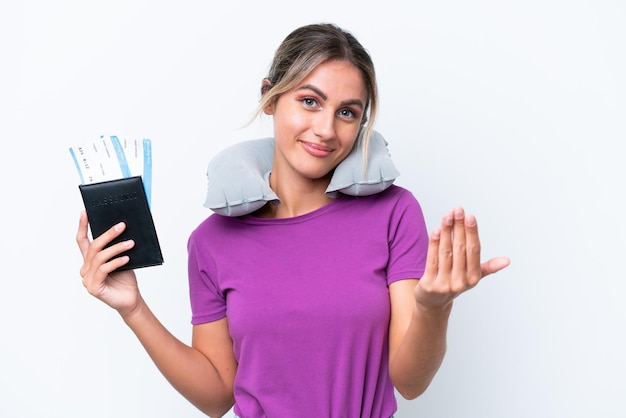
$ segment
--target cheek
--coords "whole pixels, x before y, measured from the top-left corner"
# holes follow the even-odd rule
[[[284,112],[278,115],[274,115],[274,128],[275,136],[284,135],[288,137],[294,137],[304,130],[306,130],[308,125],[307,118],[297,112],[287,113],[289,112]]]
[[[349,153],[352,150],[357,142],[357,138],[359,133],[360,127],[347,126],[342,129],[340,129],[337,133],[340,138],[344,138],[342,141],[343,148],[347,148]]]
[[[351,152],[356,145],[356,140],[352,141],[347,141],[342,143],[341,155],[339,156],[338,157],[339,162],[343,161]]]
[[[307,112],[302,111],[301,106],[299,103],[289,97],[280,98],[285,100],[279,100],[275,105],[273,117],[275,123],[287,126],[300,124],[308,117]]]

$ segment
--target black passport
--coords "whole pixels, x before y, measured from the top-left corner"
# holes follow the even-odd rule
[[[163,258],[152,216],[147,200],[143,182],[140,175],[121,179],[83,185],[79,186],[87,214],[92,237],[96,238],[116,224],[122,221],[126,223],[126,228],[123,233],[106,246],[130,239],[135,240],[135,247],[119,255],[127,255],[131,258],[127,264],[117,269],[116,271],[127,270],[163,264]]]

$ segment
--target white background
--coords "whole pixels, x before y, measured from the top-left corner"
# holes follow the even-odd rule
[[[458,299],[451,319],[448,357],[427,393],[413,402],[400,401],[399,417],[624,417],[626,307],[624,303],[624,153],[626,102],[626,7],[623,1],[550,0],[401,2],[187,1],[39,1],[4,2],[0,8],[0,98],[1,160],[0,417],[191,417],[202,416],[168,385],[117,314],[85,292],[78,274],[81,259],[73,238],[82,204],[68,147],[104,134],[152,139],[154,156],[153,212],[166,262],[162,267],[140,270],[139,279],[145,298],[165,325],[184,342],[191,340],[186,275],[186,239],[193,228],[210,213],[203,205],[208,160],[226,145],[271,134],[271,119],[263,118],[244,128],[258,100],[259,88],[276,47],[291,30],[303,24],[330,20],[352,31],[370,51],[378,68],[382,110],[376,127],[388,139],[391,154],[402,175],[396,183],[411,189],[422,203],[430,229],[438,225],[441,215],[459,203],[478,217],[485,256],[506,255],[513,259],[510,267]]]

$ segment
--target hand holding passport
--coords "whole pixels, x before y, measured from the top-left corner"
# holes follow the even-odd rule
[[[116,136],[102,137],[97,140],[69,148],[81,179],[79,187],[88,217],[92,238],[97,237],[119,222],[125,222],[126,228],[123,233],[106,246],[130,239],[135,240],[135,247],[120,255],[128,255],[130,259],[128,263],[116,270],[127,270],[163,264],[163,259],[150,208],[151,164],[151,141],[146,139],[138,141],[120,139]]]

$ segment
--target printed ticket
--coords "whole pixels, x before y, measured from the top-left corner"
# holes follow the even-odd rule
[[[152,156],[151,141],[148,139],[132,139],[113,137],[115,141],[119,142],[121,147],[124,152],[126,163],[129,170],[129,174],[126,177],[137,175],[141,175],[148,200],[150,203],[150,195],[152,180]]]
[[[141,175],[149,204],[150,202],[152,175],[152,152],[150,139],[130,139],[104,135],[96,140],[73,146],[69,150],[79,175],[81,184],[89,184]]]

